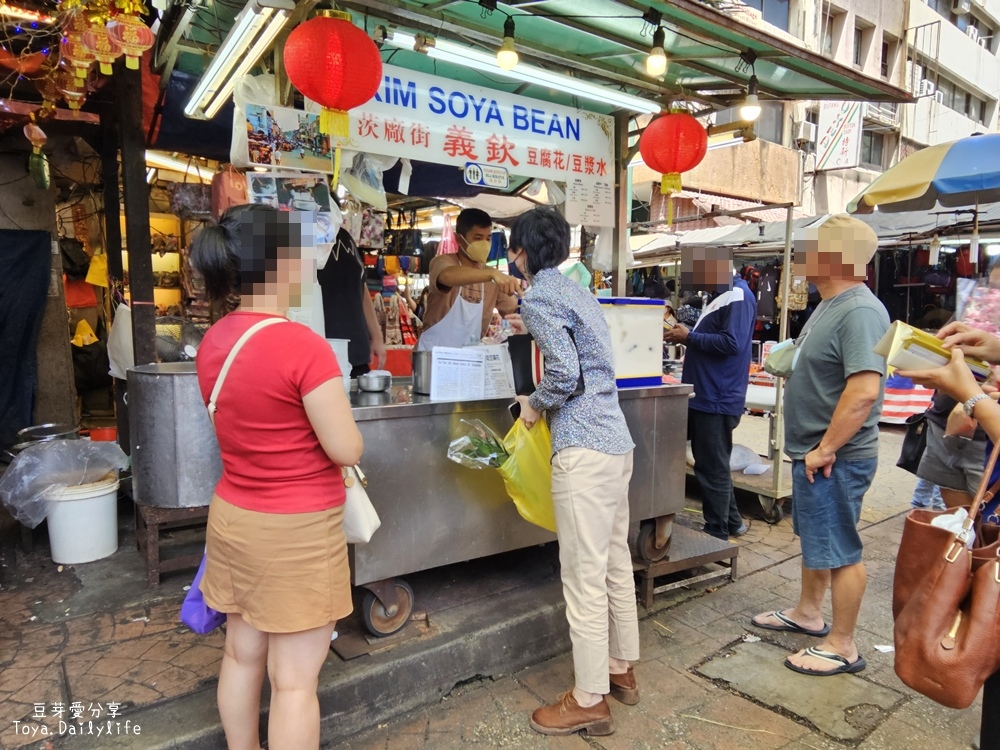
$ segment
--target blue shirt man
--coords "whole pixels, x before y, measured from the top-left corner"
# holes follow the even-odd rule
[[[678,325],[664,334],[668,343],[682,343],[686,345],[682,381],[694,386],[694,397],[689,401],[688,434],[695,463],[694,472],[701,489],[706,533],[724,540],[745,534],[746,528],[738,509],[731,479],[730,466],[734,431],[744,411],[748,384],[752,337],[757,315],[756,299],[745,282],[733,273],[729,258],[695,262],[691,282],[697,287],[721,291],[703,311],[693,329]]]

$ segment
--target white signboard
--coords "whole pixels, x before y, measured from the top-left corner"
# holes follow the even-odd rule
[[[613,183],[609,180],[592,181],[583,178],[573,177],[567,181],[565,217],[570,224],[591,227],[612,227],[615,223],[615,199]]]
[[[471,163],[504,169],[511,174],[565,181],[577,176],[591,182],[612,177],[614,124],[612,117],[386,65],[382,85],[373,100],[349,112],[349,137],[336,139],[317,132],[317,121],[307,113],[287,108],[250,105],[238,115],[246,119],[252,155],[233,155],[235,166],[267,165],[332,172],[331,147],[461,167]],[[315,102],[307,102],[307,111],[317,113],[321,108]]]
[[[822,102],[820,106],[818,127],[816,172],[857,167],[860,163],[862,124],[862,104],[858,102]]]

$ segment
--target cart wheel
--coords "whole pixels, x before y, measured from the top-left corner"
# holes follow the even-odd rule
[[[641,559],[647,562],[657,562],[663,560],[668,554],[672,537],[668,538],[667,544],[663,548],[657,549],[656,543],[655,523],[644,523],[640,528],[636,543],[636,548]]]
[[[404,581],[397,579],[395,583],[398,602],[398,609],[392,616],[388,615],[383,604],[374,593],[367,591],[364,597],[362,608],[364,623],[369,632],[378,637],[384,637],[394,634],[403,628],[409,620],[413,606],[414,596],[411,586]]]
[[[762,496],[759,497],[762,508],[762,514],[765,521],[770,525],[774,525],[782,521],[784,517],[784,511],[782,505],[776,500]]]

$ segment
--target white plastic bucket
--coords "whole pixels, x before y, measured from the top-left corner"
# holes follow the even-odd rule
[[[47,519],[52,561],[62,564],[75,564],[91,562],[112,555],[118,548],[117,500],[119,481],[116,474],[112,473],[100,481],[52,491],[48,496],[50,503]]]
[[[349,340],[337,339],[327,339],[336,357],[339,366],[342,372],[345,388],[345,390],[349,395],[351,386],[351,376],[352,367],[349,360]]]

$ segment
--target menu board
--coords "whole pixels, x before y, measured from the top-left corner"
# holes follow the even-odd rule
[[[512,364],[506,343],[492,346],[476,346],[463,348],[433,347],[431,389],[431,400],[460,401],[511,398],[515,395]]]
[[[571,178],[567,181],[565,219],[572,225],[580,225],[588,227],[613,227],[615,223],[615,196],[613,183],[609,181],[578,178]]]

